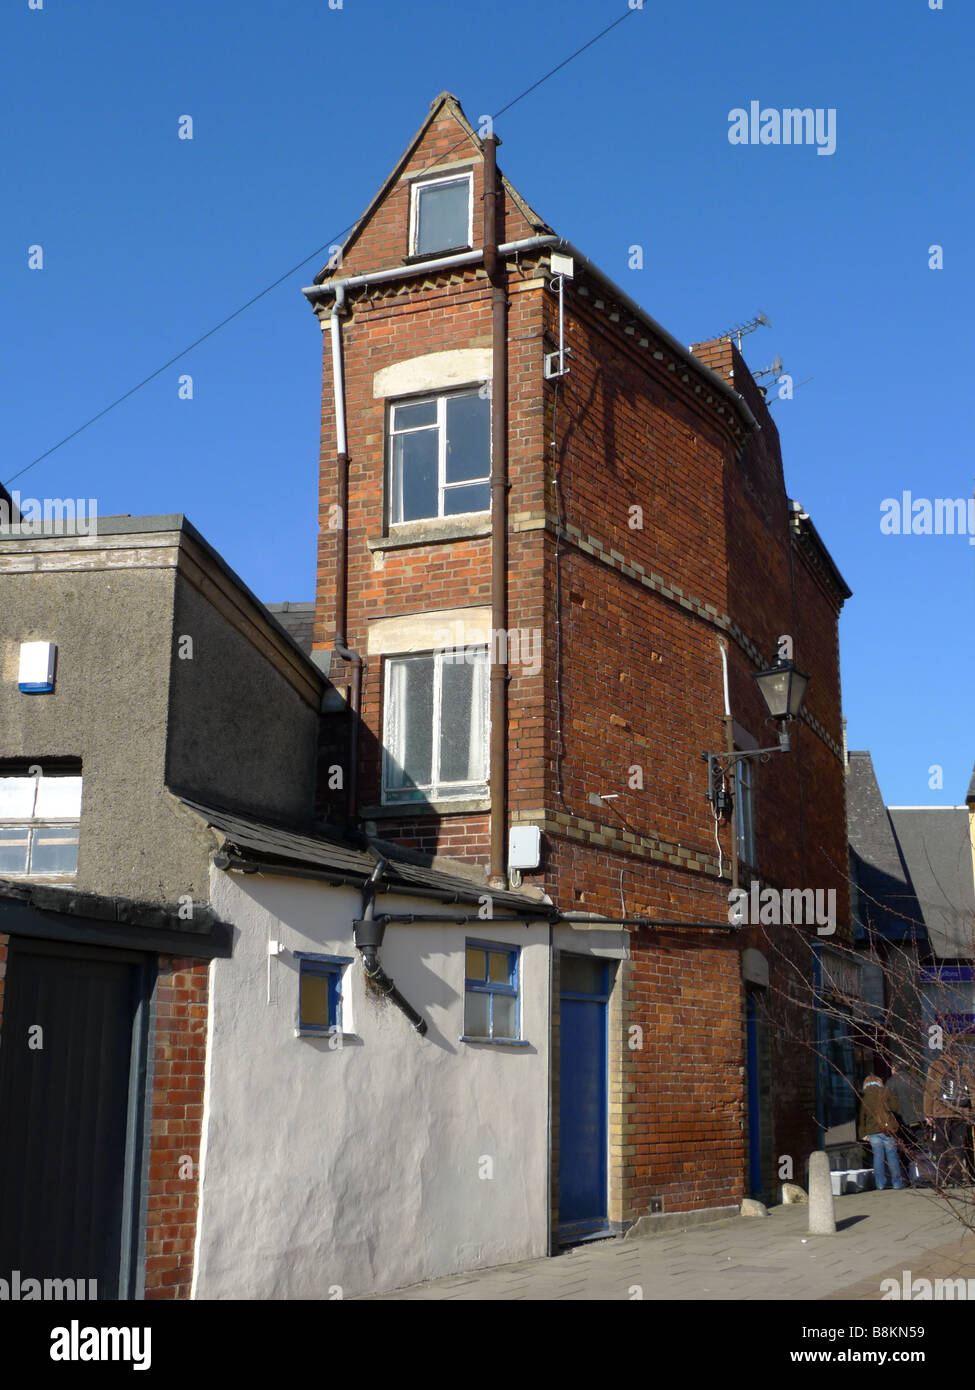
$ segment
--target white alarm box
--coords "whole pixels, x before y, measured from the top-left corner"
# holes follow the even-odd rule
[[[44,693],[53,691],[57,648],[54,643],[43,641],[23,642],[20,647],[20,655],[18,681],[19,691],[26,693]]]
[[[530,870],[538,868],[540,864],[541,838],[540,826],[511,826],[509,832],[508,867],[513,870]]]

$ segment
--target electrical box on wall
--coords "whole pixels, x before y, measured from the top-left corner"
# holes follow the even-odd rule
[[[532,870],[539,868],[541,853],[541,834],[539,826],[512,826],[509,831],[508,865],[511,870]]]
[[[47,693],[54,690],[55,669],[57,649],[53,643],[43,641],[21,642],[18,679],[19,691],[26,693]]]

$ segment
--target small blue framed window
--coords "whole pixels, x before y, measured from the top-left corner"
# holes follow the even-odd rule
[[[342,973],[345,966],[351,963],[351,958],[333,957],[308,953],[295,952],[299,965],[299,993],[298,1028],[300,1033],[325,1034],[342,1032]]]
[[[466,944],[464,1036],[470,1039],[497,1041],[516,1041],[520,1034],[519,983],[519,965],[520,949],[496,943],[468,940]]]

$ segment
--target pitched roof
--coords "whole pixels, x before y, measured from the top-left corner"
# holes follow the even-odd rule
[[[923,932],[924,918],[878,783],[870,752],[850,751],[847,777],[847,825],[853,883],[855,893],[854,914],[859,934],[872,929],[892,941]]]
[[[318,831],[294,829],[181,797],[183,803],[223,837],[220,854],[227,857],[227,867],[250,862],[265,872],[300,877],[304,870],[333,883],[362,887],[374,872],[379,859],[379,847],[371,852],[338,835],[332,836]],[[552,904],[523,894],[489,889],[484,883],[447,872],[397,847],[383,845],[381,852],[388,865],[379,891],[408,893],[412,890],[447,901],[476,904],[489,895],[495,907],[545,921],[560,915]]]
[[[915,890],[933,950],[941,958],[972,958],[975,953],[975,878],[969,813],[966,807],[891,808],[889,813],[905,863]]]
[[[460,128],[462,135],[458,145],[471,144],[477,159],[483,158],[483,144],[468,120],[458,99],[451,92],[443,91],[431,103],[427,116],[386,179],[356,223],[341,247],[341,256],[335,258],[337,264],[333,265],[331,261],[316,275],[313,283],[319,285],[339,273],[338,267],[395,184],[431,125],[445,111],[452,115]],[[540,233],[551,233],[551,229],[501,172],[500,177],[502,185],[527,221]]]
[[[264,605],[267,610],[288,633],[307,656],[311,655],[313,640],[315,602],[292,602],[270,603]]]

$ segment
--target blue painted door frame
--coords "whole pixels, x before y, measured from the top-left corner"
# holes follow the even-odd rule
[[[560,996],[559,1178],[559,1239],[563,1244],[607,1228],[608,1070],[608,967],[606,961],[575,957],[576,962],[584,960],[591,965],[591,989],[561,989]]]
[[[758,1027],[755,990],[746,984],[746,1068],[748,1099],[749,1192],[759,1198],[762,1194],[761,1131],[758,1054]]]

